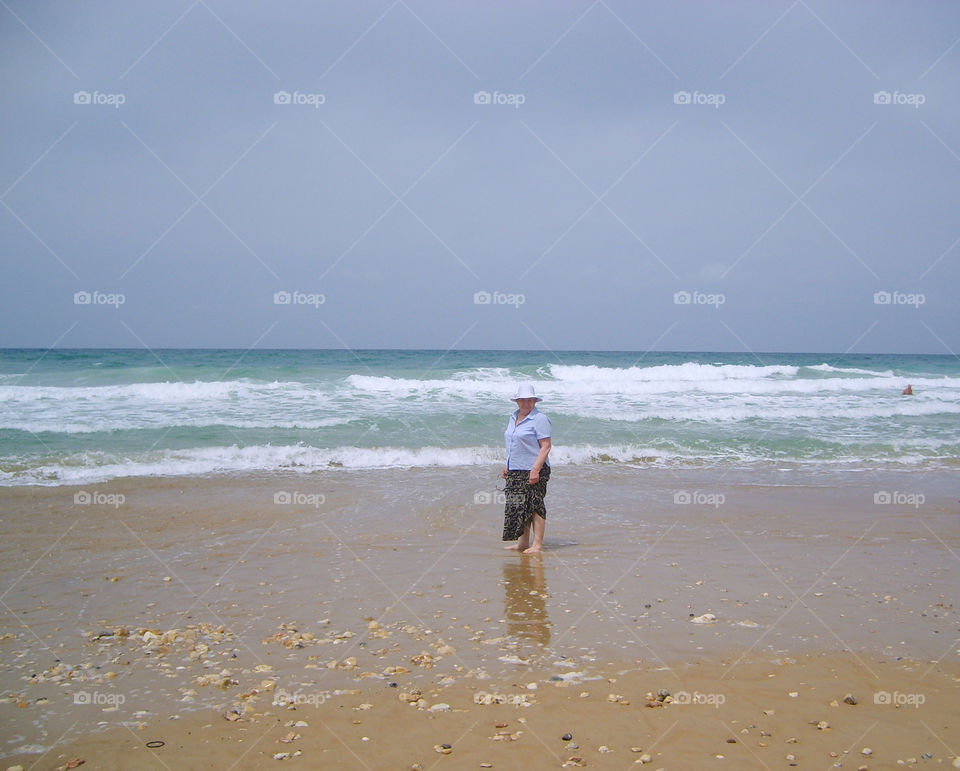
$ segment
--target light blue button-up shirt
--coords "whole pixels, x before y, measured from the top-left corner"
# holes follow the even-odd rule
[[[507,457],[507,470],[531,470],[540,452],[539,440],[551,437],[551,423],[548,417],[534,407],[528,415],[517,424],[516,419],[519,410],[515,411],[511,416],[504,434]],[[544,464],[549,467],[549,461]]]

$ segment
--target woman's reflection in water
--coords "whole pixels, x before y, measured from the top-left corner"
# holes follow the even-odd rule
[[[508,559],[503,564],[503,580],[505,592],[505,614],[508,634],[545,646],[549,644],[551,634],[546,605],[547,593],[542,554],[532,554],[523,556],[520,560]]]

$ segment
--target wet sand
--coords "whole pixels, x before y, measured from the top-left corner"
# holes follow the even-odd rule
[[[495,470],[424,470],[180,479],[129,479],[83,488],[8,488],[0,492],[4,622],[0,626],[0,716],[5,764],[54,768],[77,756],[102,767],[253,768],[283,762],[338,768],[385,768],[537,764],[556,767],[576,756],[592,767],[624,768],[648,753],[654,768],[801,766],[898,767],[897,760],[951,764],[960,737],[958,626],[953,613],[960,551],[955,487],[949,475],[852,475],[827,482],[771,472],[729,480],[704,472],[564,467],[551,479],[545,552],[537,558],[502,551]],[[524,698],[530,706],[475,703],[478,693]],[[923,493],[921,501],[883,503],[884,492]],[[673,694],[647,707],[660,688]]]
[[[37,768],[56,768],[77,757],[97,768],[187,769],[293,767],[345,769],[580,767],[619,769],[649,764],[650,769],[749,768],[849,768],[956,767],[952,749],[958,737],[960,706],[956,697],[959,669],[924,663],[869,660],[876,678],[853,656],[827,655],[738,664],[734,674],[726,661],[664,669],[593,670],[585,679],[553,681],[547,671],[523,668],[510,677],[478,681],[472,677],[444,687],[416,674],[397,676],[398,688],[381,681],[309,701],[314,694],[304,691],[297,706],[274,705],[270,692],[244,701],[236,712],[207,710],[74,739],[40,757]],[[5,761],[30,767],[38,756],[19,756]],[[570,673],[556,669],[554,677]]]

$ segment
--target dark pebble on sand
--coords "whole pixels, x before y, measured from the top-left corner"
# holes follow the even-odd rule
[[[568,733],[566,733],[560,738],[564,741],[571,741],[573,737],[572,738],[572,734]]]
[[[396,682],[390,682],[389,685],[389,687],[393,688],[397,688],[398,687],[398,683]]]

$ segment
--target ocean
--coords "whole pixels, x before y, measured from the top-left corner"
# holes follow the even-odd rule
[[[330,468],[361,469],[480,466],[502,463],[502,433],[513,404],[509,400],[519,382],[533,382],[554,428],[551,464],[716,469],[802,470],[811,473],[958,468],[960,456],[960,360],[948,355],[793,354],[376,350],[211,350],[7,349],[0,352],[0,485],[74,485],[134,476],[178,476],[281,471],[314,472]],[[914,396],[900,395],[912,383]]]

